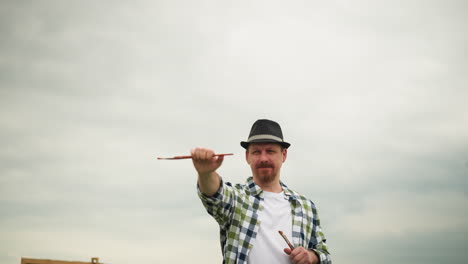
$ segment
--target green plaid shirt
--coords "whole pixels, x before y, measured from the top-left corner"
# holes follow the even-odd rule
[[[208,213],[213,216],[220,226],[220,237],[223,256],[223,263],[229,264],[233,263],[240,264],[246,263],[249,252],[252,247],[252,243],[256,236],[260,225],[258,218],[258,210],[262,210],[263,196],[263,191],[259,186],[255,184],[252,177],[249,177],[244,185],[240,184],[233,185],[228,182],[224,182],[221,178],[221,185],[217,193],[210,197],[203,195],[198,187],[198,194]],[[290,189],[281,182],[284,191],[285,199],[289,200],[291,204],[292,224],[292,242],[295,247],[301,246],[316,252],[320,259],[320,263],[328,264],[331,263],[330,254],[326,245],[326,240],[320,226],[320,222],[315,205],[312,201]]]

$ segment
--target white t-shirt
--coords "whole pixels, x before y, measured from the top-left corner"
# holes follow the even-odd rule
[[[263,206],[263,210],[259,210],[259,216],[260,226],[256,237],[252,244],[253,246],[248,255],[247,263],[252,264],[260,264],[264,263],[273,264],[291,264],[288,254],[284,253],[284,248],[288,248],[288,246],[278,231],[281,230],[292,242],[292,224],[291,207],[289,201],[285,199],[284,193],[275,193],[263,191],[264,197]]]

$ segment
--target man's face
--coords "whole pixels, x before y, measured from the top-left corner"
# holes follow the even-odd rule
[[[250,166],[253,174],[254,180],[259,181],[265,183],[269,183],[279,178],[280,171],[282,164],[286,159],[287,153],[287,149],[282,149],[279,144],[269,143],[251,143],[246,152],[246,158],[247,162]]]

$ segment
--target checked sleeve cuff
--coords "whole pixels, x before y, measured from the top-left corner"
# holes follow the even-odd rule
[[[326,253],[320,250],[316,249],[309,249],[315,252],[319,258],[320,264],[331,264],[332,262],[329,254]]]

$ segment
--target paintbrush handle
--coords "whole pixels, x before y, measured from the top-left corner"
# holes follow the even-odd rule
[[[171,160],[186,159],[190,159],[193,157],[191,156],[174,156],[176,157],[164,158],[159,157],[156,159],[161,160]],[[228,153],[224,154],[216,154],[213,156],[229,156],[234,154],[232,153]]]
[[[282,231],[278,231],[279,233],[283,238],[290,248],[292,250],[294,250],[294,247],[283,232]]]

